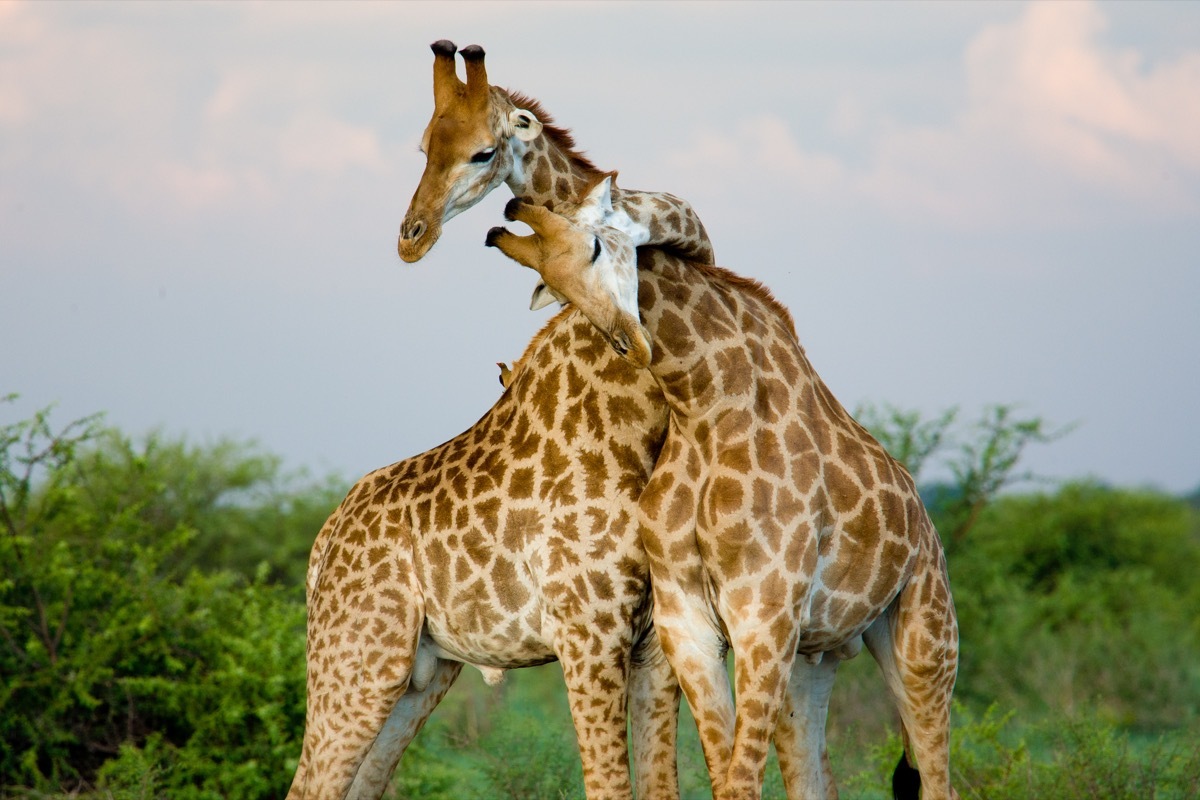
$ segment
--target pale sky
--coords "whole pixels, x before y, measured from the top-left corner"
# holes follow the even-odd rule
[[[845,406],[884,402],[933,414],[954,405],[969,419],[994,402],[1076,428],[1065,440],[1030,451],[1026,465],[1043,475],[1190,491],[1200,478],[1200,3],[616,3],[69,3],[0,1],[0,394],[20,392],[21,402],[0,409],[6,423],[53,402],[60,423],[95,411],[134,435],[155,428],[202,443],[223,436],[256,440],[292,467],[352,477],[441,443],[471,425],[500,394],[495,362],[513,360],[552,311],[527,311],[532,276],[482,244],[510,194],[505,187],[449,223],[438,246],[419,265],[404,265],[394,251],[398,227],[424,166],[416,145],[432,111],[430,43],[441,38],[485,47],[490,81],[537,97],[601,168],[620,170],[620,185],[686,196],[704,219],[722,265],[764,281],[791,310],[810,359]]]

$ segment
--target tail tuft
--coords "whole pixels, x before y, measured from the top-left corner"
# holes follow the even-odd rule
[[[900,758],[894,770],[892,780],[893,800],[918,800],[921,786],[920,774],[918,770],[909,765],[906,755],[903,751]]]

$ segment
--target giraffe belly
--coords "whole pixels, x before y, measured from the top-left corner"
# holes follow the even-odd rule
[[[800,639],[797,650],[801,653],[813,653],[830,651],[851,645],[884,611],[895,595],[895,591],[881,595],[873,595],[868,592],[870,567],[822,558],[813,577],[806,604],[801,611]]]
[[[550,640],[542,633],[542,616],[537,601],[532,599],[516,613],[499,614],[493,607],[481,608],[478,602],[467,603],[452,609],[427,608],[426,627],[421,639],[428,638],[437,648],[438,657],[470,664],[482,668],[509,669],[540,665],[556,659]]]

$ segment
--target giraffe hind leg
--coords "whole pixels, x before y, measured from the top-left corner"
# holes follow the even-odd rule
[[[884,679],[896,702],[902,722],[907,754],[893,774],[893,790],[899,798],[915,797],[914,790],[926,800],[950,800],[958,797],[949,782],[950,706],[957,665],[957,625],[947,590],[944,602],[938,602],[939,593],[927,597],[929,587],[939,582],[924,580],[919,571],[889,608],[864,632],[864,640],[881,668]]]
[[[462,667],[461,663],[438,659],[424,685],[418,689],[414,682],[393,707],[356,774],[347,796],[348,800],[380,800],[403,753],[419,732],[435,708],[458,677]]]
[[[651,628],[646,637],[634,650],[630,681],[628,702],[633,755],[636,796],[639,800],[677,800],[680,796],[678,780],[677,753],[678,716],[681,691],[678,681],[663,652],[655,629]]]

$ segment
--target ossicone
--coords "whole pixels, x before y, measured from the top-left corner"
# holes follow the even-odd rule
[[[504,210],[504,217],[510,221],[515,221],[515,220],[523,201],[517,197],[512,197],[506,204]]]
[[[460,52],[461,56],[467,61],[475,61],[482,60],[485,56],[485,51],[481,46],[473,44],[463,48]]]
[[[496,247],[496,241],[502,236],[508,233],[507,229],[501,226],[494,226],[488,232],[485,241],[485,246],[490,247]]]

